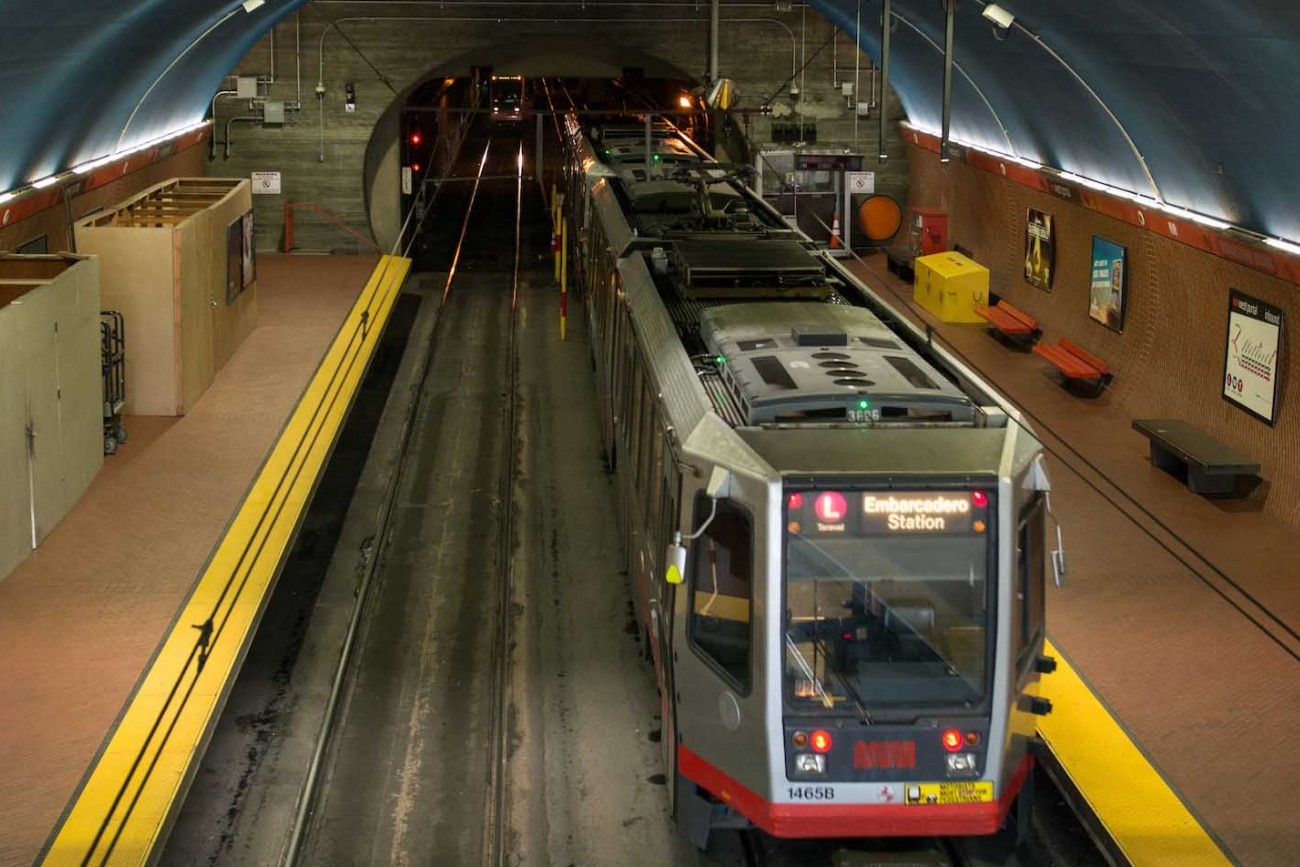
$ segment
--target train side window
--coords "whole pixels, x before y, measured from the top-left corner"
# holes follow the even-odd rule
[[[688,633],[691,644],[699,654],[742,694],[748,694],[752,682],[751,667],[753,580],[753,532],[751,519],[742,507],[732,501],[720,500],[717,505],[717,513],[701,537],[694,541]],[[707,519],[712,509],[711,501],[702,493],[696,497],[694,521],[697,528]]]
[[[1018,535],[1017,579],[1014,585],[1015,595],[1012,608],[1012,634],[1018,669],[1023,673],[1038,652],[1045,629],[1045,591],[1046,573],[1045,502],[1041,492],[1022,510]]]

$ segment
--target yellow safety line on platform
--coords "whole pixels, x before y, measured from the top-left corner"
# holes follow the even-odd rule
[[[283,559],[408,272],[411,260],[385,255],[373,272],[214,552],[67,813],[43,860],[48,865],[141,865],[148,862],[199,759],[199,749],[213,725],[231,679],[256,628]]]
[[[1047,652],[1059,660],[1058,670],[1044,678],[1045,693],[1053,701],[1053,712],[1040,720],[1039,731],[1067,775],[1122,854],[1136,867],[1151,865],[1178,865],[1182,867],[1206,867],[1233,863],[1061,653],[1048,642]]]

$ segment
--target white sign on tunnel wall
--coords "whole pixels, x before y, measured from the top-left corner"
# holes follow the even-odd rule
[[[253,172],[251,176],[252,184],[252,194],[257,195],[279,195],[281,191],[281,172]]]
[[[1280,369],[1280,336],[1283,318],[1282,310],[1236,290],[1230,290],[1230,299],[1223,393],[1224,398],[1237,404],[1251,414],[1272,425],[1276,416],[1277,385]]]

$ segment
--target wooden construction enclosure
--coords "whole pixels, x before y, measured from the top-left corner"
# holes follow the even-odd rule
[[[103,464],[102,382],[100,361],[99,266],[97,260],[71,256],[0,256],[0,580],[43,540],[82,495]]]
[[[251,186],[247,180],[198,178],[168,180],[109,210],[83,219],[74,227],[78,251],[101,257],[103,306],[124,313],[126,338],[126,413],[134,415],[182,415],[194,404],[256,324],[256,289],[251,252],[243,254],[243,239],[251,229]]]

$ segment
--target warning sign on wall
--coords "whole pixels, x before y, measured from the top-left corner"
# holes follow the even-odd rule
[[[846,173],[849,192],[855,195],[865,195],[874,194],[875,190],[875,173],[862,171],[850,171]]]
[[[253,172],[251,177],[252,183],[252,194],[257,195],[277,195],[281,193],[281,172]]]

